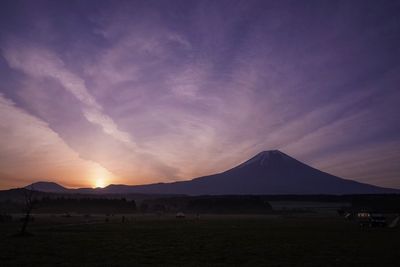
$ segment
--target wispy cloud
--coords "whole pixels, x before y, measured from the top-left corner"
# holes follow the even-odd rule
[[[133,148],[137,147],[131,139],[129,134],[118,129],[117,125],[114,122],[108,115],[104,114],[102,106],[99,104],[89,92],[85,85],[85,81],[67,69],[62,60],[50,51],[41,48],[25,46],[19,42],[11,42],[5,50],[4,55],[10,66],[12,68],[20,70],[29,75],[39,78],[52,78],[57,80],[63,87],[66,90],[78,99],[83,105],[83,114],[89,122],[99,125],[103,130],[105,132],[117,140],[128,144]]]

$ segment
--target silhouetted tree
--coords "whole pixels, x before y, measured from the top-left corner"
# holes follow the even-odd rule
[[[31,213],[34,207],[35,202],[34,199],[34,194],[35,192],[33,187],[32,186],[28,189],[26,189],[22,192],[24,192],[24,200],[25,208],[24,206],[25,215],[23,219],[23,222],[20,233],[18,234],[21,236],[26,236],[27,234],[27,230],[26,230],[30,221],[32,220]]]

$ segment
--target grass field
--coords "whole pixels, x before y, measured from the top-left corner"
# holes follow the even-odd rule
[[[400,258],[400,229],[376,228],[361,229],[355,224],[338,217],[324,217],[301,215],[291,217],[271,216],[203,216],[199,219],[192,218],[176,219],[172,216],[133,216],[123,223],[120,216],[113,216],[109,222],[105,222],[105,217],[94,217],[86,218],[79,216],[69,218],[42,215],[28,228],[34,235],[30,237],[16,237],[12,235],[18,231],[19,223],[0,224],[0,266],[140,266],[144,265],[165,266],[398,266]]]

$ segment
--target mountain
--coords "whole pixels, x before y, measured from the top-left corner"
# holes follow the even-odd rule
[[[118,185],[111,185],[103,189],[107,193],[129,193],[127,192],[160,194],[158,193],[169,194],[208,195],[216,195],[257,194],[369,194],[392,193],[399,193],[400,190],[384,188],[340,178],[313,168],[277,150],[261,152],[249,160],[231,169],[221,173],[197,178],[189,181],[185,181],[134,186]]]
[[[110,185],[102,189],[96,188],[67,189],[55,183],[43,182],[33,183],[35,190],[49,192],[112,194],[129,194],[133,193],[146,194],[176,194],[199,195],[240,195],[255,194],[259,195],[276,194],[296,194],[300,195],[311,194],[332,194],[336,195],[349,194],[373,194],[400,193],[400,190],[380,187],[341,178],[332,175],[321,171],[307,165],[277,150],[264,151],[256,155],[247,161],[231,169],[221,173],[196,178],[188,181],[182,181],[170,183],[160,183],[144,185]]]
[[[47,192],[62,193],[66,193],[69,189],[66,188],[56,183],[52,182],[46,182],[43,181],[39,182],[33,183],[25,187],[27,189],[32,189],[36,191]]]

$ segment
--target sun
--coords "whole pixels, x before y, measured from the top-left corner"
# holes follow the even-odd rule
[[[106,185],[106,183],[104,179],[102,178],[98,178],[95,180],[94,187],[97,188],[104,188]]]
[[[91,184],[93,188],[103,188],[107,186],[115,177],[112,173],[99,164],[95,164],[91,170],[89,175],[90,183]]]

